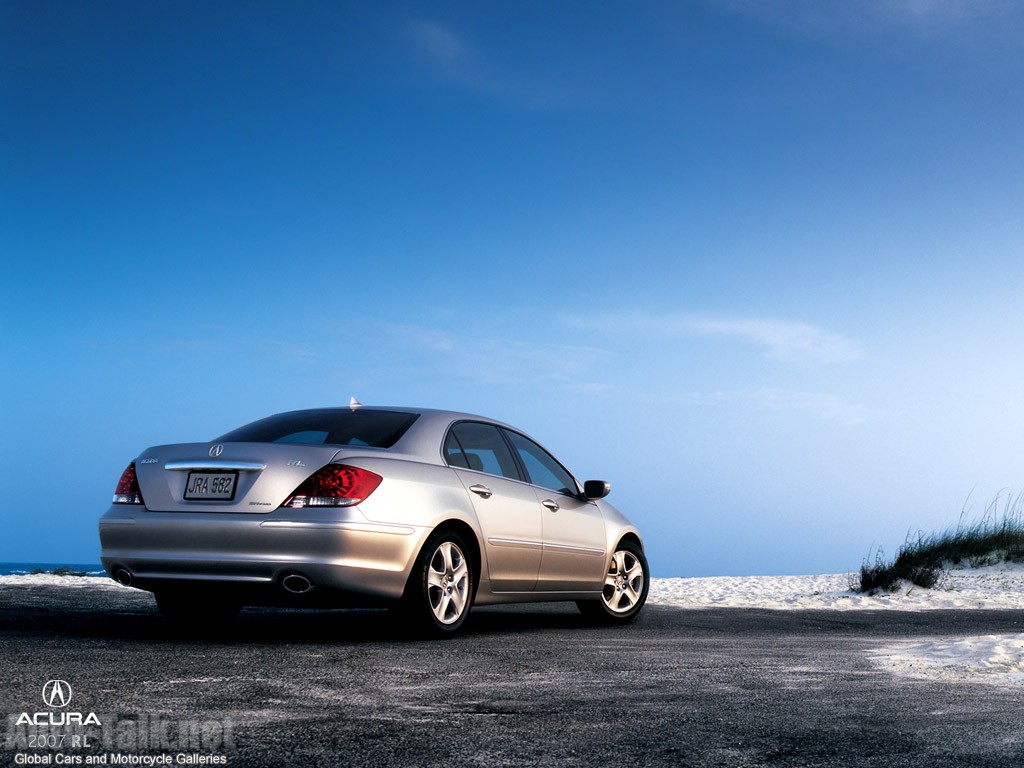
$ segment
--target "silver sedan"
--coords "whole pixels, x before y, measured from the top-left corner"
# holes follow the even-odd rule
[[[242,605],[344,606],[389,604],[415,625],[438,635],[458,631],[473,604],[573,600],[585,615],[608,623],[634,619],[648,596],[649,574],[639,531],[605,499],[610,487],[604,480],[580,482],[540,444],[510,425],[468,414],[424,409],[364,407],[354,402],[352,406],[287,412],[261,419],[207,442],[157,446],[144,451],[123,471],[110,508],[99,521],[103,566],[120,583],[154,592],[160,610],[170,619],[203,625],[233,619]]]

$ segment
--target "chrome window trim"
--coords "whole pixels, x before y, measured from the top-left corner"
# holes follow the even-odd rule
[[[578,500],[582,500],[583,487],[576,475],[569,470],[546,448],[536,440],[520,431],[501,424],[478,419],[461,419],[450,424],[445,431],[439,445],[439,453],[444,464],[447,468],[460,471],[474,472],[487,477],[496,477],[501,479],[519,483],[547,492]],[[451,465],[448,461],[445,452],[445,445],[454,427],[464,423],[474,423],[496,427],[511,453],[518,470],[524,477],[528,477],[528,473],[523,465],[522,460],[510,439],[506,436],[505,432],[517,434],[536,445],[554,460],[556,464],[562,468],[577,485],[577,495],[562,492],[558,490],[549,489],[520,478],[511,478],[504,475],[498,475],[481,470],[476,470],[465,467]],[[595,504],[594,500],[587,499],[586,503]]]

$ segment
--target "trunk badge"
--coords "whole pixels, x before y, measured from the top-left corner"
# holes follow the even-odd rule
[[[210,448],[209,455],[214,458],[218,457],[222,454],[224,450],[224,446],[221,444],[215,444]]]

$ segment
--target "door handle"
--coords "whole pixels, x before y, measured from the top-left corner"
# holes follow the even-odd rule
[[[469,487],[469,490],[485,499],[490,498],[493,494],[491,490],[487,486],[480,484],[476,484]]]
[[[550,499],[545,499],[540,503],[548,509],[553,512],[557,512],[560,508],[558,504],[554,501]]]

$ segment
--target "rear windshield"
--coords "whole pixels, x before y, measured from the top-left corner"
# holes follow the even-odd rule
[[[389,448],[397,442],[420,414],[380,410],[316,409],[278,414],[251,423],[216,438],[216,442],[250,442],[308,444],[318,445],[325,444],[363,446],[382,448]]]

